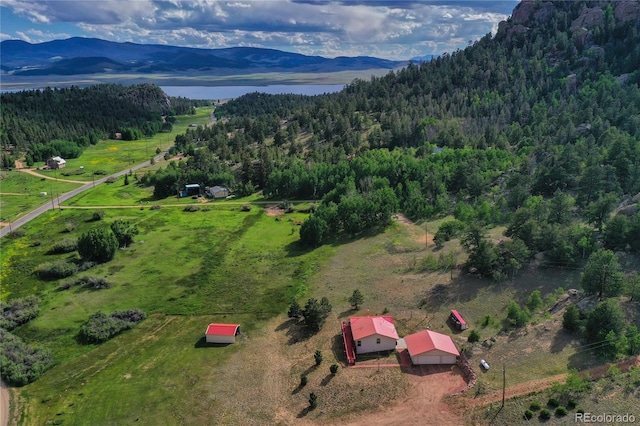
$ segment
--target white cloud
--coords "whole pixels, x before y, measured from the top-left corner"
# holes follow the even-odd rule
[[[38,29],[42,24],[63,23],[73,24],[90,36],[118,41],[129,41],[143,43],[175,44],[209,48],[237,46],[258,46],[328,56],[351,55],[364,55],[403,59],[420,54],[434,54],[466,46],[468,40],[477,39],[496,28],[499,21],[507,17],[499,11],[492,1],[388,1],[266,0],[237,0],[227,1],[205,0],[99,0],[91,1],[55,0],[3,0],[3,6],[11,9],[16,15],[28,18]],[[44,28],[42,37],[23,30],[18,36],[24,39],[39,40],[46,37]],[[505,9],[516,2],[499,2]],[[424,48],[431,51],[416,52]]]

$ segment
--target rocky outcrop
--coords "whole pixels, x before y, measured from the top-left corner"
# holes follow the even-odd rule
[[[513,11],[511,20],[513,24],[518,25],[518,24],[523,25],[529,22],[532,18],[537,22],[546,22],[553,14],[556,8],[552,2],[543,2],[539,0],[522,0],[515,8]]]
[[[623,0],[619,0],[614,3],[615,5],[614,14],[616,21],[623,22],[634,20],[634,19],[640,23],[640,2],[636,1]]]
[[[573,21],[571,25],[571,30],[574,32],[583,28],[590,29],[603,24],[604,22],[604,14],[601,8],[588,8],[583,11],[578,18]]]

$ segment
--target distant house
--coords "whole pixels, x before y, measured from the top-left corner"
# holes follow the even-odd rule
[[[453,341],[449,336],[429,330],[424,330],[404,337],[407,349],[411,358],[412,364],[416,365],[429,364],[455,364],[458,356],[460,355]]]
[[[361,354],[395,349],[397,341],[399,338],[392,317],[388,316],[355,316],[350,318],[350,326],[355,344],[355,350],[356,354]]]
[[[58,156],[55,156],[47,160],[47,167],[50,169],[60,169],[65,167],[66,165],[66,160]]]
[[[199,196],[200,194],[200,185],[198,184],[186,184],[184,188],[180,193],[180,197]]]
[[[451,313],[449,319],[455,326],[460,331],[464,330],[468,328],[468,326],[466,322],[457,310],[451,310]]]
[[[117,132],[114,134],[114,138],[117,140],[122,140],[122,134],[123,133]]]
[[[225,198],[229,196],[229,191],[227,188],[220,186],[215,186],[211,187],[205,187],[205,192],[206,196],[212,198],[216,199],[221,198]]]
[[[206,341],[208,343],[235,343],[235,338],[240,332],[240,324],[219,324],[213,323],[208,325],[205,335]]]

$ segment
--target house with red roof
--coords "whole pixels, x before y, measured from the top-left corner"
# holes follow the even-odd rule
[[[355,316],[350,318],[350,326],[355,344],[355,350],[356,354],[361,354],[395,349],[397,341],[399,337],[395,328],[393,318],[389,316]]]
[[[404,337],[407,349],[411,358],[412,364],[416,365],[427,364],[455,364],[457,358],[460,354],[450,336],[429,330],[424,330]]]
[[[226,344],[234,343],[236,337],[240,332],[240,324],[219,324],[213,323],[208,325],[205,335],[207,343],[228,343]]]

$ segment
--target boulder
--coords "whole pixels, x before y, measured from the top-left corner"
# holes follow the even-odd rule
[[[581,13],[579,17],[574,20],[571,25],[571,30],[574,31],[583,28],[591,29],[604,23],[604,14],[601,8],[587,8]]]

